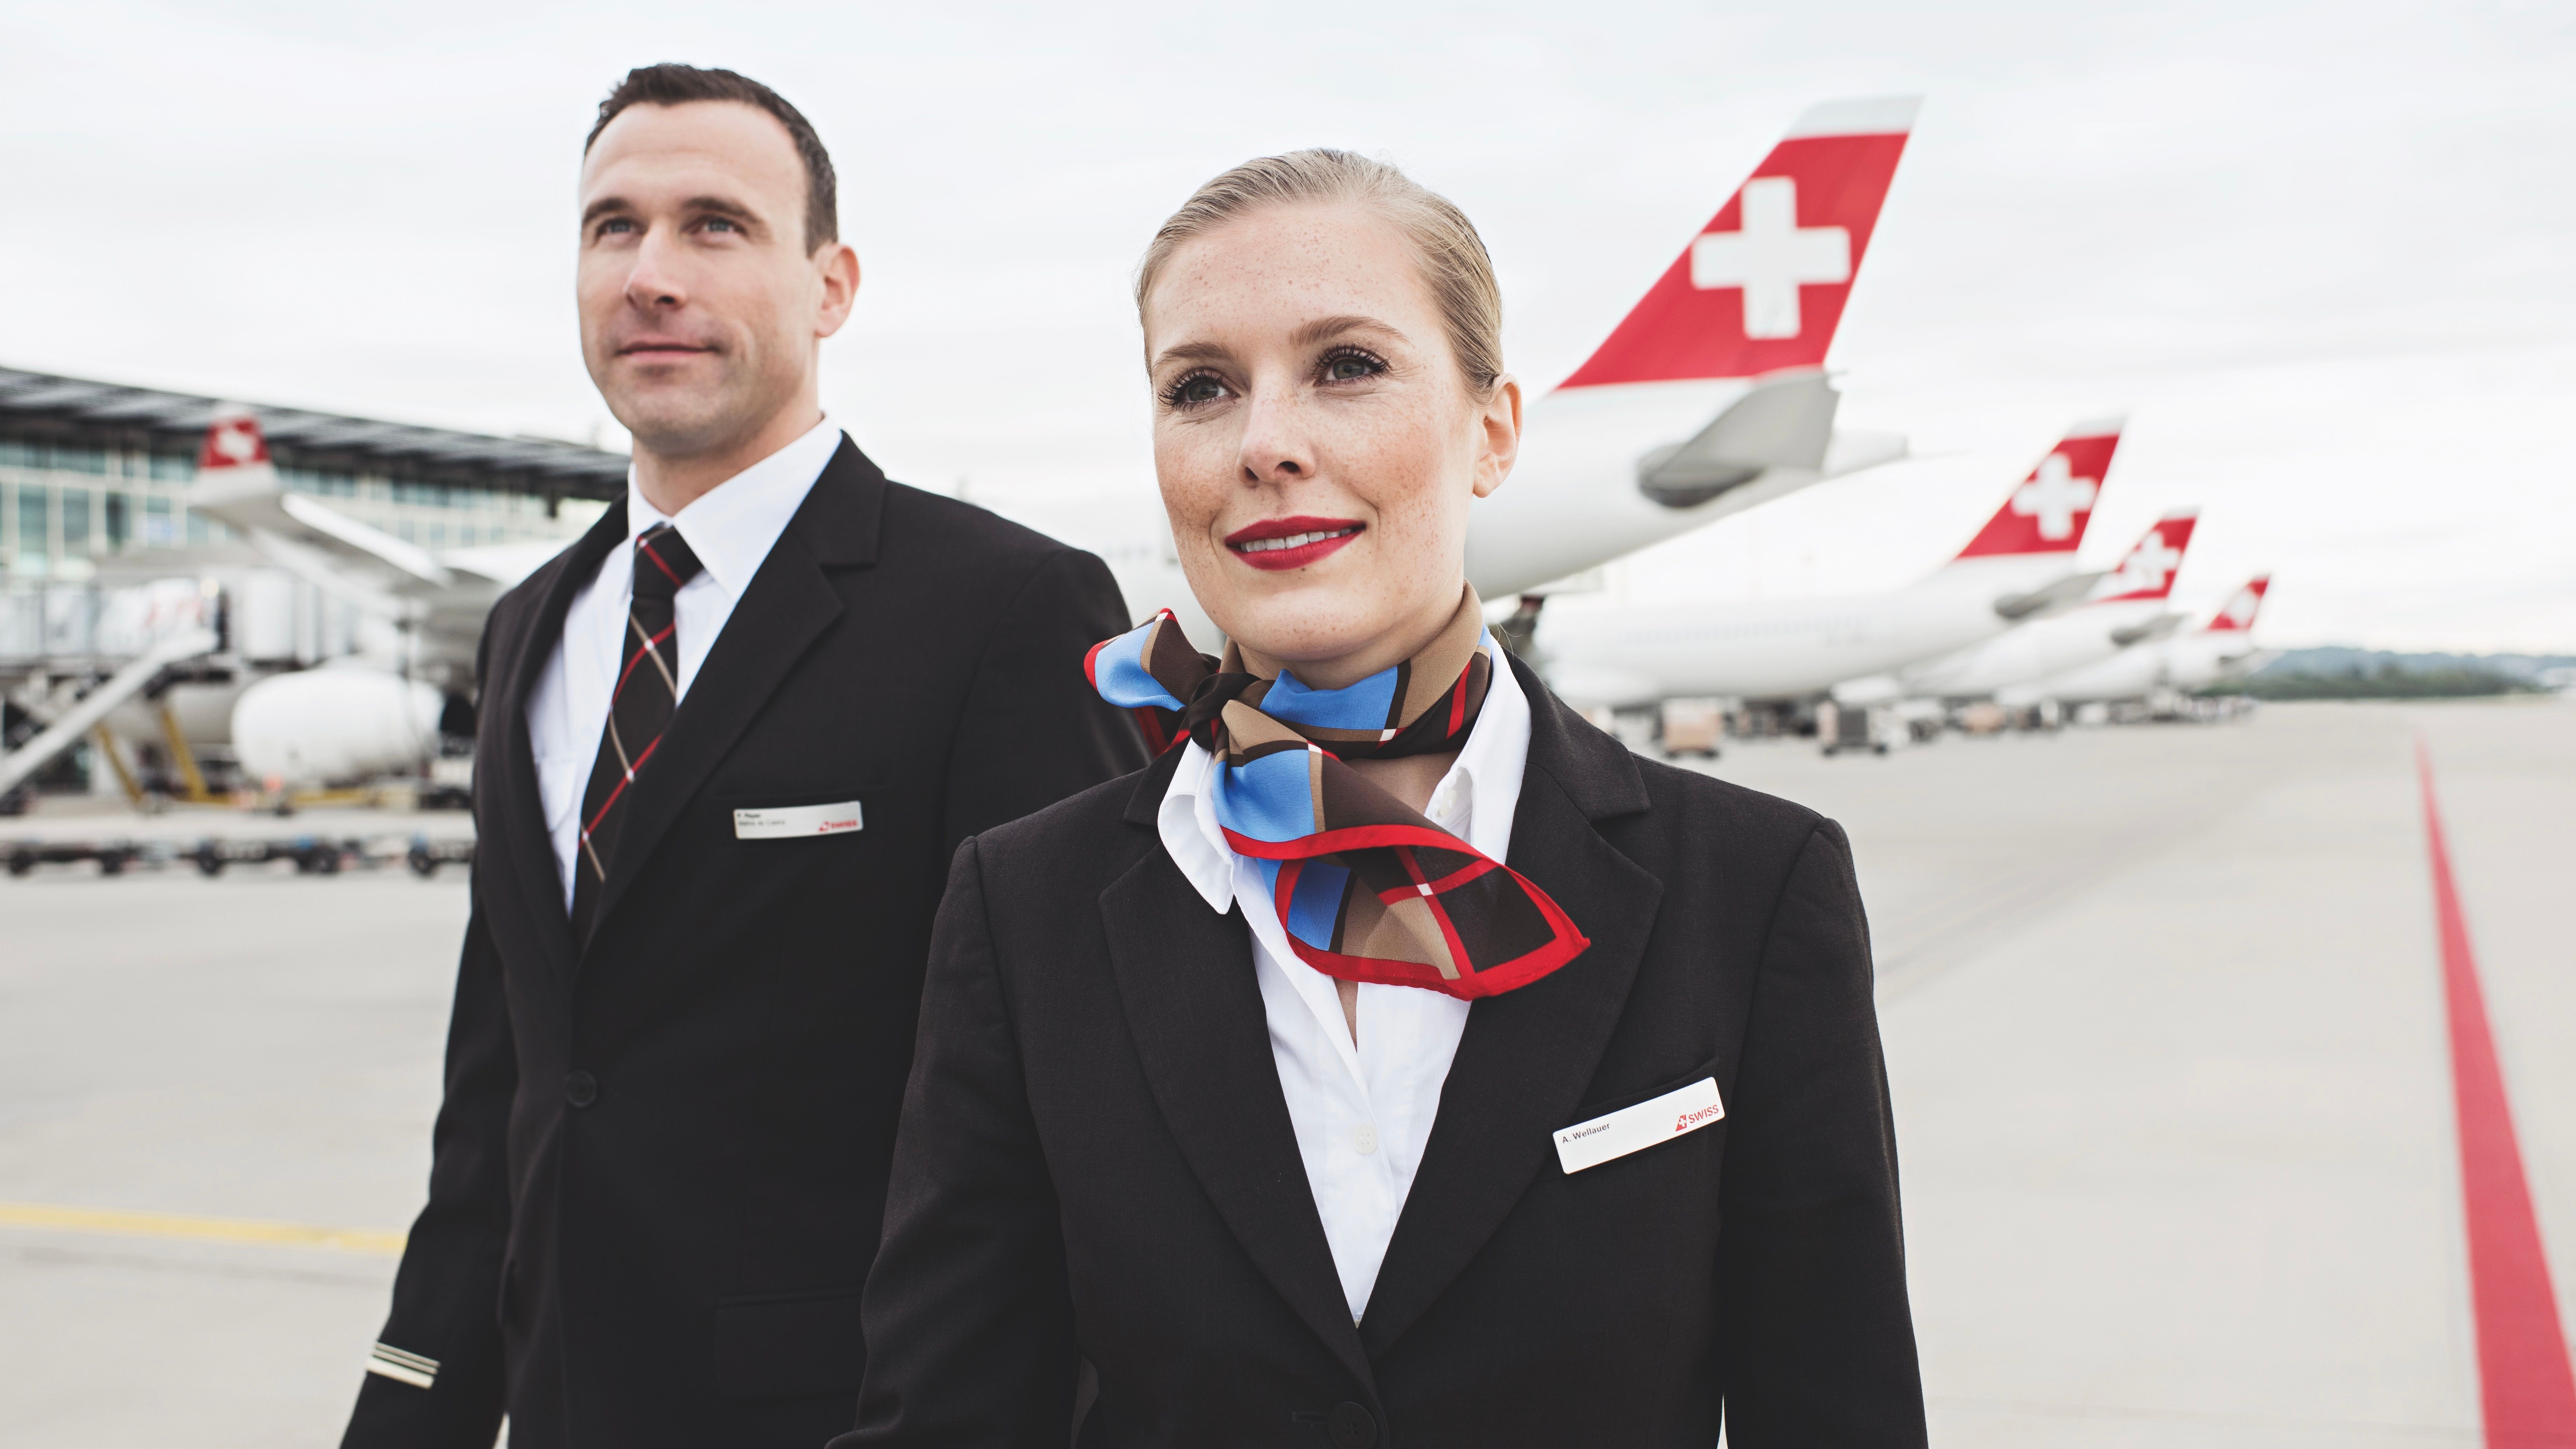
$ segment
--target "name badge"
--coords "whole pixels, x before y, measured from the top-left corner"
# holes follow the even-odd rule
[[[1647,1101],[1557,1131],[1554,1140],[1563,1171],[1569,1175],[1697,1130],[1723,1119],[1724,1113],[1717,1085],[1712,1076]]]
[[[857,800],[844,803],[733,810],[734,833],[737,839],[758,840],[820,836],[859,831],[862,827],[861,805]]]

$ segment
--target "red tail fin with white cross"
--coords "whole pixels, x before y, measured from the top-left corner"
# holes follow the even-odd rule
[[[201,443],[196,465],[201,473],[270,464],[271,460],[262,430],[256,418],[246,409],[235,406],[222,406],[217,409]]]
[[[2207,633],[2247,632],[2251,629],[2268,588],[2270,575],[2257,575],[2238,590],[2205,627]]]
[[[2074,554],[2079,547],[2120,439],[2124,420],[2113,418],[2078,423],[2011,493],[2001,507],[1957,557],[1961,559],[1999,555]]]
[[[1919,106],[1917,97],[1829,102],[1810,108],[1592,356],[1561,385],[1568,388],[1643,382],[1752,377],[1780,370],[1821,366],[1841,317]]]
[[[2118,569],[2101,581],[2091,602],[2159,600],[2169,597],[2196,524],[2196,509],[2171,511],[2155,523],[2124,558]]]

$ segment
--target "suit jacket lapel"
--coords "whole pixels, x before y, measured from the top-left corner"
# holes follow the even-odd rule
[[[1551,895],[1593,943],[1580,957],[1537,983],[1475,1003],[1446,1081],[1432,1132],[1359,1329],[1370,1355],[1381,1354],[1409,1328],[1470,1262],[1541,1171],[1556,1171],[1552,1133],[1572,1122],[1618,1022],[1654,923],[1662,884],[1603,840],[1593,822],[1647,809],[1643,783],[1627,749],[1574,717],[1515,659],[1533,714],[1529,764],[1516,808],[1508,863]]]
[[[1313,1200],[1270,1049],[1265,1011],[1253,970],[1249,931],[1239,910],[1216,915],[1158,845],[1101,896],[1101,911],[1131,1036],[1164,1119],[1205,1192],[1258,1268],[1304,1321],[1364,1383],[1374,1383]],[[1158,801],[1173,772],[1168,761],[1144,775],[1136,799]]]
[[[688,689],[648,767],[638,772],[593,922],[593,936],[630,888],[670,825],[812,644],[842,613],[842,602],[826,568],[874,563],[885,480],[846,436],[752,580]]]
[[[572,545],[536,576],[537,613],[527,628],[496,644],[481,706],[487,721],[486,738],[497,725],[501,748],[480,767],[488,773],[478,786],[478,797],[489,791],[489,814],[478,807],[478,825],[489,832],[480,848],[498,855],[484,881],[495,893],[511,899],[524,927],[560,978],[569,978],[577,955],[563,901],[563,879],[546,820],[526,715],[527,702],[560,642],[571,599],[595,576],[603,559],[626,538],[626,507],[619,499]]]

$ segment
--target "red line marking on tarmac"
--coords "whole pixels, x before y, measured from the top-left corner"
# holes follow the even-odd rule
[[[2450,1038],[2485,1438],[2491,1449],[2551,1449],[2576,1445],[2576,1385],[2464,916],[2457,895],[2438,808],[2429,753],[2419,737],[2417,749]]]

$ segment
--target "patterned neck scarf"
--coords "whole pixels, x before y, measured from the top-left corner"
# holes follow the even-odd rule
[[[1544,891],[1369,782],[1343,762],[1459,749],[1474,726],[1497,665],[1482,625],[1480,602],[1469,588],[1449,626],[1415,657],[1339,690],[1310,690],[1286,672],[1271,680],[1250,673],[1231,642],[1222,661],[1194,650],[1169,612],[1093,648],[1084,665],[1094,687],[1109,702],[1133,709],[1158,753],[1189,737],[1216,758],[1211,785],[1215,816],[1231,849],[1262,863],[1288,944],[1307,965],[1338,979],[1426,988],[1470,1000],[1515,989],[1553,972],[1591,944]]]

